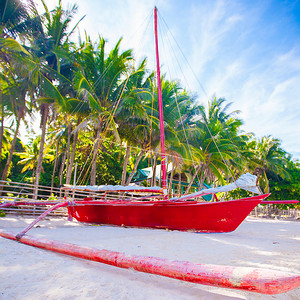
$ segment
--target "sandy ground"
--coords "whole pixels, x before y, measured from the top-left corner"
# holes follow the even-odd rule
[[[300,222],[259,219],[249,217],[235,232],[222,234],[206,234],[161,230],[126,228],[87,225],[54,218],[40,222],[38,227],[33,228],[28,234],[33,236],[69,242],[85,246],[122,252],[129,254],[151,256],[200,263],[239,266],[259,267],[296,273],[300,273]],[[28,246],[6,239],[0,238],[0,299],[125,299],[236,299],[300,299],[300,288],[283,294],[269,296],[246,292],[212,287],[185,282],[160,276],[142,273],[132,270],[121,269],[95,262],[87,261]],[[18,218],[10,217],[0,218],[0,228],[17,233],[33,220],[28,218]]]

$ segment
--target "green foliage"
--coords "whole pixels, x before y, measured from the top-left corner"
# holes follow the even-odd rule
[[[288,178],[282,178],[273,172],[267,172],[267,177],[268,177],[271,195],[268,198],[268,200],[300,200],[300,171],[299,162],[288,161],[286,172],[290,175]],[[252,193],[240,189],[236,189],[227,193],[226,198],[227,200],[248,197],[252,196]],[[276,205],[280,209],[295,208],[300,209],[300,203],[298,204],[284,204]]]
[[[103,142],[103,145],[98,152],[96,164],[96,185],[113,184],[120,184],[120,182],[122,171],[122,166],[120,162],[120,147],[114,143],[109,139]],[[92,147],[91,143],[92,139],[88,136],[83,136],[78,146],[80,150],[76,153],[75,161],[77,164],[77,184],[89,184],[89,176],[91,162],[91,158],[90,154]]]
[[[120,181],[122,173],[122,167],[118,159],[118,155],[116,152],[114,153],[105,152],[101,151],[97,158],[96,175],[96,184],[100,185],[109,184],[115,185],[116,184],[120,184]]]
[[[2,149],[0,164],[0,176],[2,176],[2,171],[3,171],[7,161],[9,153],[8,151],[3,151]]]
[[[8,179],[15,182],[18,182],[22,181],[24,175],[21,173],[22,167],[17,163],[21,160],[20,159],[17,153],[24,151],[24,147],[20,139],[17,139],[16,145],[15,148],[15,153],[12,158],[12,162]]]
[[[45,163],[44,161],[43,166],[43,171],[40,176],[40,185],[49,186],[51,186],[52,176],[53,167],[53,163]]]
[[[229,191],[226,195],[225,200],[231,200],[244,198],[251,197],[252,195],[252,193],[248,191],[241,189],[234,189],[236,190]]]
[[[287,170],[290,176],[287,178],[275,177],[275,178],[270,176],[270,189],[272,193],[269,199],[280,200],[300,200],[300,169],[299,162],[290,161],[288,164],[288,168]],[[300,204],[291,205],[286,206],[286,205],[283,206],[290,207],[294,207],[300,209]]]

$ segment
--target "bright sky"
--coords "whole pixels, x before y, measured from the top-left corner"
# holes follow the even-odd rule
[[[205,103],[215,95],[218,98],[225,98],[233,104],[230,110],[241,109],[240,117],[246,122],[243,128],[246,132],[254,132],[257,138],[268,134],[281,140],[283,148],[296,158],[300,157],[300,2],[296,0],[277,1],[273,0],[231,1],[219,0],[91,0],[63,1],[64,5],[77,3],[78,7],[77,21],[81,16],[87,15],[79,26],[83,38],[84,28],[95,41],[99,34],[108,40],[108,50],[114,46],[119,38],[123,35],[122,49],[134,49],[135,57],[139,58],[147,56],[149,60],[149,67],[154,70],[153,23],[151,18],[154,5],[158,6],[162,36],[160,38],[162,73],[167,73],[169,78],[181,80],[183,86],[198,96],[201,103]],[[53,7],[54,1],[48,0],[49,8]],[[73,38],[77,38],[76,32]]]

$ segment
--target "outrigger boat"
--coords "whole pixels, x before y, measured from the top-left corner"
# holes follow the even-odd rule
[[[205,195],[228,191],[234,188],[239,187],[254,191],[258,191],[255,185],[249,186],[250,179],[255,182],[256,176],[249,174],[242,175],[235,183],[222,187],[207,189],[202,191],[177,198],[173,198],[165,200],[152,200],[153,193],[162,193],[162,189],[157,187],[149,188],[129,186],[128,187],[118,186],[66,186],[65,189],[99,192],[136,192],[151,192],[151,197],[143,196],[140,200],[134,199],[113,199],[105,200],[105,195],[101,201],[90,198],[86,198],[81,201],[76,200],[69,203],[68,208],[69,216],[73,217],[81,222],[148,228],[160,228],[173,230],[177,230],[201,232],[229,232],[234,230],[239,226],[252,210],[268,196],[268,194],[264,194],[242,199],[219,202],[199,202],[195,199]]]
[[[154,12],[154,23],[156,56],[157,78],[159,115],[161,142],[161,159],[162,181],[162,189],[156,187],[152,188],[145,188],[144,192],[157,193],[162,192],[164,196],[163,200],[146,201],[145,197],[140,201],[132,200],[132,201],[116,199],[108,201],[102,200],[98,201],[87,199],[83,201],[73,201],[68,207],[69,215],[81,222],[108,224],[123,226],[128,226],[154,228],[164,228],[174,230],[188,230],[204,232],[227,232],[235,230],[255,207],[270,194],[261,194],[259,190],[256,186],[256,176],[249,174],[245,174],[227,188],[223,187],[216,189],[203,190],[197,193],[177,198],[167,199],[167,193],[164,126],[163,115],[163,104],[161,88],[161,81],[159,57],[157,27],[157,10],[155,7]],[[243,188],[259,195],[253,197],[223,202],[211,202],[205,203],[199,202],[194,198],[218,192],[227,191],[238,187]],[[79,186],[69,186],[64,188],[73,190],[102,191],[107,190],[107,187]],[[135,189],[131,187],[113,187],[110,192],[117,191],[122,192],[139,191],[143,191],[143,188]]]

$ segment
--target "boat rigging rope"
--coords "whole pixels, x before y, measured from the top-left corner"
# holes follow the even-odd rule
[[[177,47],[180,51],[184,59],[192,72],[193,75],[206,97],[208,98],[208,94],[196,75],[193,69],[189,63],[181,48],[173,35],[166,22],[160,14],[159,15],[160,19],[162,20],[171,36]],[[227,169],[231,175],[234,181],[234,184],[236,181],[235,176],[229,166],[227,162],[221,152],[217,144],[215,139],[210,130],[206,119],[205,116],[203,116],[202,112],[201,112],[198,107],[198,112],[201,116],[208,131],[219,153],[222,160],[226,166]],[[169,43],[173,52],[174,56],[176,59],[178,65],[182,73],[183,74],[181,66],[175,54],[175,52],[169,40]],[[185,77],[186,76],[182,76],[185,78],[186,82],[188,82]],[[198,179],[199,181],[199,178],[197,174]]]
[[[127,75],[126,81],[124,83],[123,87],[119,92],[114,109],[110,119],[108,123],[107,123],[103,133],[101,134],[104,136],[106,136],[106,134],[109,128],[115,114],[117,108],[120,102],[123,95],[124,91],[126,87],[130,76]],[[87,176],[87,175],[89,172],[93,162],[96,157],[95,155],[92,160],[81,182],[82,183],[83,183]],[[86,160],[79,177],[80,177],[88,160]],[[99,138],[100,142],[103,142],[103,139]],[[95,140],[94,145],[92,150],[94,149],[96,141]],[[99,148],[100,148],[102,144],[99,144]],[[89,158],[92,152],[91,150]],[[114,106],[113,104],[112,107]],[[133,70],[133,67],[132,68]]]
[[[194,161],[191,149],[190,144],[187,137],[186,130],[185,126],[184,126],[182,117],[178,102],[177,93],[175,90],[175,88],[173,85],[173,91],[178,112],[180,117],[180,121],[182,126],[185,138],[188,148],[192,163],[193,167],[196,169],[197,164]],[[168,41],[169,45],[173,52],[174,53],[175,53],[167,34],[169,31],[168,27],[166,26],[167,28],[167,29],[163,34],[163,27],[159,25],[159,29],[161,36],[165,36],[167,41]],[[163,19],[158,10],[158,16],[163,22],[159,22],[159,24],[163,24],[164,23],[166,25],[166,23]],[[166,49],[165,48],[165,40],[163,39],[161,40],[162,50]],[[182,71],[181,66],[178,61],[176,56],[174,54],[174,56],[177,61],[177,63]],[[170,75],[172,73],[168,64],[166,64]],[[198,174],[195,176],[197,176],[198,182],[200,182]],[[173,155],[169,155],[167,156],[171,156]],[[183,75],[183,72],[181,72],[182,73]],[[188,159],[183,159],[186,160]]]
[[[129,77],[127,74],[127,78],[122,90],[121,89],[121,94],[118,95],[117,99],[117,104],[114,106],[114,104],[110,107],[114,107],[114,109],[109,122],[102,136],[105,136],[110,124],[112,121],[120,101],[129,79]],[[115,57],[106,68],[104,72],[97,79],[93,85],[92,89],[94,90],[104,77],[105,75],[113,65],[114,62],[117,57]],[[80,178],[90,157],[95,145],[95,143],[94,142],[93,148],[90,153],[87,160],[86,160],[84,165],[78,178]],[[85,173],[85,175],[81,181],[82,184],[84,182],[91,167],[92,163],[91,162],[88,169]],[[148,24],[146,30],[149,26],[151,20],[152,12],[151,12],[146,19],[148,19]],[[100,138],[100,140],[103,144],[104,139],[105,138]],[[141,29],[141,26],[136,27]],[[80,104],[83,105],[83,104],[84,103]],[[133,65],[132,68],[133,70]],[[99,147],[101,146],[100,144]]]

